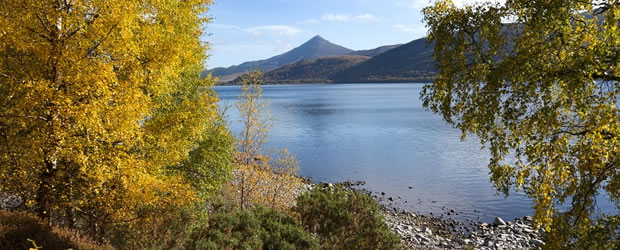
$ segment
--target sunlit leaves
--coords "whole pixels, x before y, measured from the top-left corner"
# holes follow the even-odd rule
[[[242,76],[242,92],[236,105],[241,117],[242,129],[238,136],[238,151],[235,156],[236,164],[231,183],[232,191],[228,193],[236,202],[240,209],[250,208],[257,204],[263,206],[285,211],[294,205],[295,195],[301,189],[301,179],[297,177],[299,166],[294,156],[285,149],[281,150],[278,156],[274,160],[265,147],[273,118],[269,112],[268,101],[264,100],[262,94],[262,72],[255,71]]]
[[[208,87],[213,79],[200,79],[199,75],[203,68],[206,45],[200,40],[209,0],[169,1],[82,0],[52,1],[15,0],[2,2],[0,9],[0,191],[19,195],[29,207],[36,209],[40,215],[62,223],[77,217],[89,222],[91,233],[101,236],[103,225],[121,225],[136,226],[138,220],[148,221],[153,214],[193,204],[202,197],[196,194],[211,193],[221,185],[229,174],[232,154],[232,142],[217,110],[217,97]]]
[[[598,191],[605,190],[614,202],[618,202],[620,190],[618,164],[620,122],[618,106],[618,97],[620,93],[618,54],[620,50],[620,34],[617,30],[620,16],[618,1],[531,1],[511,0],[502,5],[495,3],[483,3],[459,9],[449,1],[440,1],[423,11],[429,28],[429,39],[436,44],[434,55],[440,70],[437,81],[424,89],[422,96],[425,106],[443,115],[445,120],[465,133],[475,133],[490,150],[492,157],[489,165],[493,182],[499,190],[507,194],[512,186],[534,198],[537,222],[549,229],[556,218],[574,226],[575,233],[568,237],[585,238],[595,220],[589,219],[595,207]],[[559,216],[556,205],[570,203],[570,208],[564,217]],[[553,227],[566,229],[572,227]]]

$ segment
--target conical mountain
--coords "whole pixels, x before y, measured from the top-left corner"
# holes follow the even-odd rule
[[[215,76],[219,77],[221,81],[226,81],[231,80],[240,75],[250,70],[259,69],[265,71],[269,71],[280,67],[284,65],[296,62],[305,59],[314,59],[327,56],[345,55],[354,51],[332,43],[318,35],[298,47],[291,50],[283,54],[272,57],[268,59],[256,61],[245,62],[239,65],[233,66],[226,68],[216,68],[209,71],[211,73]]]

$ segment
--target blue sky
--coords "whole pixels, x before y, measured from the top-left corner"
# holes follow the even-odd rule
[[[210,8],[209,14],[213,19],[206,29],[204,38],[211,46],[207,63],[208,68],[236,65],[246,61],[265,59],[287,51],[318,35],[332,42],[354,50],[375,48],[379,46],[403,43],[425,36],[426,29],[422,19],[421,9],[431,2],[428,0],[217,0]]]

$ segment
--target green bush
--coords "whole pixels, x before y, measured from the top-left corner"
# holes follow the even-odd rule
[[[189,206],[187,207],[153,210],[144,210],[149,214],[156,214],[159,216],[147,216],[135,220],[130,223],[111,225],[105,229],[107,238],[111,245],[119,249],[148,249],[152,250],[169,249],[182,249],[192,224],[199,222],[204,212],[197,206]]]
[[[208,225],[199,226],[194,229],[187,240],[185,246],[186,249],[320,249],[318,242],[291,218],[269,209],[259,207],[250,211],[242,211],[217,215],[210,219]]]
[[[349,249],[353,248],[372,249],[398,249],[402,248],[399,237],[391,232],[380,213],[380,208],[376,201],[367,195],[337,185],[333,187],[317,187],[307,193],[300,195],[297,199],[297,205],[293,210],[300,215],[301,222],[308,231],[319,236],[323,247],[329,249]]]
[[[61,228],[51,226],[34,215],[24,212],[15,212],[0,210],[0,249],[7,250],[16,250],[29,249],[33,247],[31,240],[44,249],[112,249],[112,247],[98,245],[94,242],[84,237],[82,237],[76,232]]]

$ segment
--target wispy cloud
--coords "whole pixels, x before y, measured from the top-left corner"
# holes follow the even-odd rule
[[[364,22],[375,21],[377,20],[377,17],[372,14],[362,14],[355,16],[353,19],[355,20]]]
[[[321,16],[320,20],[323,21],[329,21],[346,22],[351,21],[364,22],[375,21],[379,19],[374,15],[372,14],[362,14],[351,16],[352,15],[340,14],[336,14],[328,13]],[[311,19],[304,22],[305,23],[311,24],[315,24],[319,22],[319,20],[315,19]]]
[[[408,33],[423,33],[427,30],[422,26],[418,25],[408,25],[400,24],[396,24],[392,26],[396,31]]]
[[[345,22],[350,20],[352,18],[348,15],[338,14],[331,14],[327,13],[329,14],[324,14],[321,18],[321,20],[328,21],[338,21]]]
[[[399,7],[403,7],[411,9],[418,10],[422,9],[422,8],[431,4],[431,1],[429,0],[400,0],[396,2],[396,5]]]
[[[278,40],[274,41],[274,46],[273,51],[276,52],[281,52],[290,50],[294,48],[295,46],[291,43],[287,41],[281,40]]]
[[[316,24],[320,23],[320,21],[316,19],[310,19],[306,20],[300,23],[305,24]]]
[[[434,1],[428,0],[398,0],[395,4],[399,7],[404,7],[416,10],[419,10],[427,6],[432,5]],[[462,6],[469,5],[479,3],[489,2],[494,3],[505,3],[505,0],[453,0],[454,4],[457,6],[464,7]]]
[[[283,25],[264,25],[245,28],[236,25],[218,24],[211,24],[210,27],[212,28],[229,29],[236,30],[248,33],[255,36],[260,36],[266,33],[274,33],[281,36],[294,36],[299,34],[303,32],[302,30],[298,28],[293,26]]]
[[[284,25],[264,25],[260,26],[252,27],[245,30],[253,35],[257,36],[261,36],[264,32],[274,32],[280,35],[293,36],[299,34],[303,31],[302,30],[292,26]]]
[[[215,24],[209,24],[208,27],[211,28],[227,29],[242,30],[243,30],[240,26],[234,25],[221,24],[217,24],[213,23]]]

